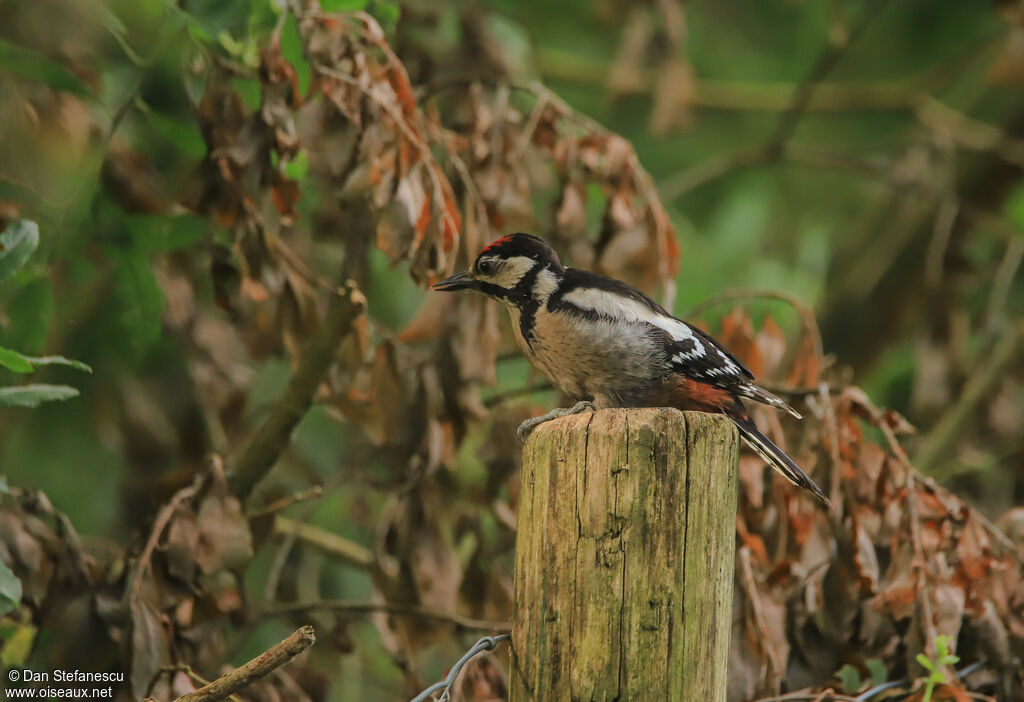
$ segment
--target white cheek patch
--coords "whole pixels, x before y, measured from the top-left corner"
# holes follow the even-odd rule
[[[503,261],[497,274],[490,278],[490,281],[503,288],[510,289],[514,288],[518,283],[537,263],[534,259],[524,256],[516,256]]]

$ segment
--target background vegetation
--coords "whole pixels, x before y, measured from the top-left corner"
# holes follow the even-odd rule
[[[124,671],[132,677],[122,696],[173,698],[312,621],[320,642],[296,664],[243,694],[255,699],[405,699],[436,679],[482,631],[508,626],[519,455],[513,428],[523,418],[559,402],[516,352],[502,312],[480,300],[431,296],[425,284],[462,266],[499,233],[522,229],[550,238],[568,262],[627,279],[717,334],[809,416],[803,424],[761,417],[842,505],[831,519],[767,475],[754,457],[743,457],[732,699],[831,686],[853,695],[883,681],[898,682],[887,694],[922,693],[919,652],[937,657],[935,640],[945,634],[972,675],[935,693],[1022,699],[1024,490],[1024,359],[1021,352],[1024,238],[1024,8],[1012,0],[934,4],[923,0],[718,2],[440,2],[235,0],[41,0],[0,3],[0,211],[9,263],[16,236],[38,225],[38,248],[0,277],[0,348],[0,387],[44,384],[77,388],[76,399],[0,411],[0,535],[3,666]],[[506,659],[499,651],[470,665],[457,692],[472,700],[503,697]]]

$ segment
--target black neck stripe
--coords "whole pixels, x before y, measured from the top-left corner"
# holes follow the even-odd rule
[[[512,301],[520,311],[520,331],[524,340],[532,348],[534,326],[536,315],[541,302],[533,296],[533,289],[540,271],[546,267],[542,265],[536,265],[526,273],[513,290],[511,296]]]

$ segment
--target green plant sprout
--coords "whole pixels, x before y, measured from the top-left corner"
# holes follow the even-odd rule
[[[937,654],[935,660],[930,659],[923,653],[919,653],[916,657],[917,662],[929,672],[929,677],[925,680],[926,686],[922,702],[931,702],[933,690],[936,684],[943,684],[949,682],[942,669],[946,666],[956,664],[961,659],[952,653],[950,646],[951,636],[941,635],[934,640]]]

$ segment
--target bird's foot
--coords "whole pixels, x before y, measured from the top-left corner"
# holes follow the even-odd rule
[[[580,413],[587,410],[596,411],[596,408],[592,402],[588,401],[581,401],[568,408],[558,408],[539,416],[528,419],[521,423],[517,430],[517,437],[521,443],[525,443],[527,438],[534,428],[541,424],[550,420],[566,416]]]

